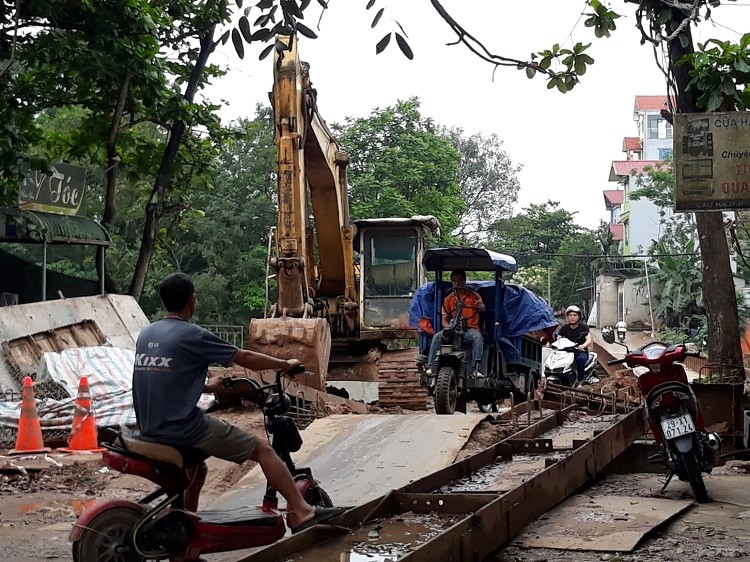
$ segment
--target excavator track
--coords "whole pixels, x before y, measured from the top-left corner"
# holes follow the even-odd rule
[[[551,412],[549,402],[520,404],[515,410],[497,415],[491,423],[508,424],[520,429],[522,421],[527,420],[527,425],[507,438],[477,453],[351,510],[325,524],[319,525],[252,554],[241,561],[338,562],[356,556],[407,562],[433,562],[438,559],[465,562],[486,560],[520,534],[526,526],[568,497],[603,470],[647,430],[643,408],[627,413],[599,414],[593,411],[583,412],[575,405]]]
[[[378,377],[379,405],[383,407],[399,407],[410,410],[427,410],[428,400],[427,389],[419,385],[419,374],[413,357],[418,353],[417,347],[403,350],[384,351],[378,363]]]

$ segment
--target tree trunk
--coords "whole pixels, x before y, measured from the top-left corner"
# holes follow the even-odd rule
[[[132,78],[129,72],[124,77],[119,89],[117,101],[109,128],[106,147],[107,153],[106,188],[103,213],[101,223],[103,227],[109,230],[114,220],[116,212],[116,199],[118,183],[118,168],[120,160],[117,150],[117,143],[118,137]],[[102,261],[102,255],[97,251],[96,258],[96,268],[100,279],[104,270],[105,291],[109,293],[119,292],[119,288]]]
[[[130,287],[129,292],[135,299],[139,300],[144,286],[160,225],[160,220],[165,199],[172,181],[174,162],[185,131],[187,127],[185,121],[176,121],[171,126],[168,140],[149,200],[146,205],[144,227],[139,253]],[[213,39],[215,27],[200,37],[200,51],[183,96],[186,102],[193,103],[199,85],[209,57],[215,46]]]
[[[696,222],[698,231],[702,262],[702,281],[703,295],[708,321],[708,349],[710,362],[733,365],[742,365],[736,296],[730,262],[728,245],[721,211],[696,212]],[[695,52],[689,24],[681,33],[688,37],[687,47],[683,47],[677,36],[669,44],[670,66],[674,77],[678,94],[677,113],[694,113],[699,111],[696,102],[699,93],[688,87],[691,78],[688,73],[692,68],[690,64],[674,65],[684,55]],[[678,10],[674,9],[676,26],[684,19],[684,15]]]

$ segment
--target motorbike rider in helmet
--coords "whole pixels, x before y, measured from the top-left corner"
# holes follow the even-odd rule
[[[587,325],[581,322],[582,314],[581,309],[575,305],[567,306],[566,313],[566,317],[567,323],[560,328],[558,335],[566,338],[578,344],[575,349],[574,353],[574,357],[577,373],[577,379],[580,384],[585,379],[585,366],[588,359],[588,350],[592,345],[593,341]]]

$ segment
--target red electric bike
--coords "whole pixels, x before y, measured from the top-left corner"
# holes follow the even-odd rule
[[[707,432],[697,399],[689,383],[685,369],[681,363],[687,356],[699,356],[698,353],[688,352],[684,345],[670,345],[659,342],[653,342],[631,351],[623,344],[619,344],[626,348],[626,356],[622,359],[608,361],[608,365],[626,364],[630,367],[642,366],[649,370],[638,377],[639,388],[645,398],[646,414],[656,443],[660,450],[659,456],[668,468],[669,474],[662,490],[666,487],[674,475],[691,486],[696,501],[700,503],[710,501],[702,475],[703,471],[710,474],[716,452],[722,447],[719,434]],[[614,329],[602,328],[602,337],[609,343],[614,343]]]
[[[160,487],[138,501],[124,500],[103,500],[86,509],[76,521],[70,535],[74,562],[138,562],[167,559],[185,562],[199,560],[200,554],[244,549],[271,544],[286,534],[285,522],[278,510],[277,491],[268,486],[261,506],[226,510],[210,510],[191,512],[184,509],[184,491],[190,481],[189,468],[201,462],[206,455],[196,450],[182,447],[178,448],[115,432],[116,437],[109,443],[104,443],[103,463],[114,470],[147,478]],[[266,429],[272,437],[272,446],[290,470],[301,493],[309,504],[321,507],[333,507],[331,499],[315,480],[309,468],[297,468],[290,455],[301,448],[302,438],[292,418],[286,415],[291,407],[291,399],[283,391],[281,370],[273,383],[264,386],[248,378],[228,378],[223,381],[231,396],[223,405],[221,396],[208,411],[223,409],[241,399],[254,401],[263,410]],[[343,512],[344,508],[331,511],[330,516]]]

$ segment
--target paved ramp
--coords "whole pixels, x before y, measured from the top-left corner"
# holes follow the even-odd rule
[[[441,416],[426,413],[414,415],[335,415],[316,420],[301,433],[305,444],[293,457],[298,466],[310,466],[313,474],[330,495],[336,505],[359,505],[452,464],[477,424],[488,416],[484,414]],[[260,467],[256,467],[237,483],[235,489],[222,497],[212,507],[228,508],[260,503],[265,487],[265,481]]]

